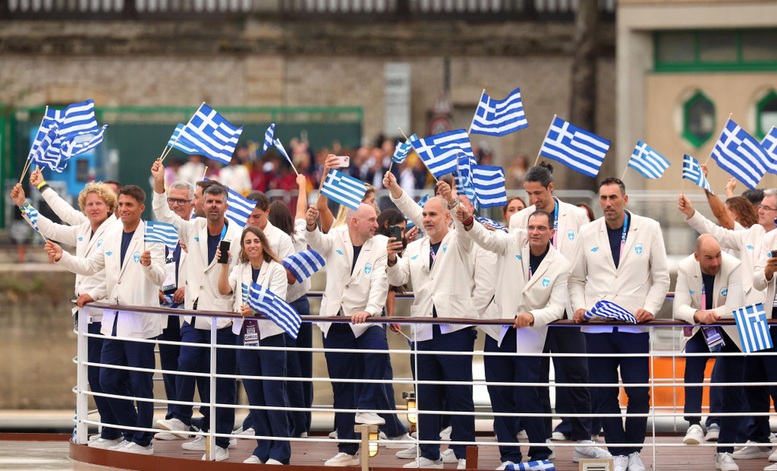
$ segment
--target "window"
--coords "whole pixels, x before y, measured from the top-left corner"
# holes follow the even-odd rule
[[[715,107],[711,100],[704,95],[701,91],[696,91],[683,105],[683,137],[695,147],[698,148],[711,138],[715,130]]]
[[[772,126],[777,126],[777,93],[773,90],[772,90],[756,104],[757,121],[756,130],[757,137],[761,139],[771,130]]]
[[[777,70],[777,50],[774,46],[777,42],[777,29],[759,30],[720,30],[698,31],[662,31],[654,33],[654,64],[656,72],[711,71],[768,71]]]

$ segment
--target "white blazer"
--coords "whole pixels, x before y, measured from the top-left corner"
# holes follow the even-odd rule
[[[380,316],[388,294],[388,284],[386,272],[387,240],[386,236],[376,235],[364,243],[352,273],[353,246],[346,226],[339,226],[324,234],[317,229],[306,233],[307,240],[311,248],[320,254],[325,258],[327,271],[326,284],[319,311],[320,315],[327,316],[343,315],[349,317],[360,311],[367,311],[372,316]],[[355,337],[358,337],[375,324],[350,324]],[[319,326],[326,337],[331,323],[320,323]]]
[[[112,224],[105,232],[103,245],[87,258],[74,257],[65,251],[59,263],[72,272],[83,275],[92,275],[104,269],[108,303],[114,303],[119,306],[124,305],[159,307],[159,290],[165,278],[164,257],[164,246],[160,243],[144,243],[145,222],[141,221],[136,229],[126,252],[123,265],[121,262],[121,246],[123,231],[123,224]],[[104,310],[101,333],[110,337],[117,314],[123,314],[118,316],[116,336],[147,339],[160,335],[167,320],[164,315]],[[146,250],[150,251],[152,262],[147,268],[140,263],[140,256]]]
[[[69,225],[74,226],[89,222],[87,216],[72,206],[60,196],[50,187],[44,190],[41,195],[57,216],[65,223]]]
[[[233,302],[232,310],[239,313],[243,304],[247,304],[245,300],[247,299],[250,287],[253,282],[252,275],[252,267],[247,261],[232,268],[229,278],[229,283],[232,290]],[[285,299],[288,285],[285,268],[277,262],[263,262],[258,275],[256,283],[264,287],[282,299]],[[266,319],[257,319],[260,339],[284,333],[284,330],[271,320]],[[234,334],[239,335],[244,321],[242,317],[233,322],[232,329]]]
[[[579,235],[581,227],[589,223],[587,215],[583,209],[562,201],[554,197],[554,200],[558,201],[559,206],[558,223],[555,248],[571,263],[573,263],[576,249],[580,241]],[[534,204],[518,212],[511,217],[509,223],[509,228],[510,232],[519,229],[526,229],[529,216],[537,210]]]
[[[530,312],[534,317],[534,325],[530,328],[541,338],[534,344],[538,345],[537,353],[541,353],[545,342],[548,324],[563,318],[568,300],[568,282],[571,264],[552,246],[534,274],[529,279],[530,257],[527,232],[522,229],[511,230],[509,234],[499,231],[490,231],[476,221],[470,231],[461,230],[462,237],[471,237],[479,246],[498,255],[495,301],[486,312],[485,318],[494,319],[514,319],[519,313]],[[500,325],[481,329],[500,343],[505,330]]]
[[[701,234],[710,234],[718,241],[722,248],[738,251],[740,260],[742,264],[742,283],[744,290],[744,304],[766,303],[765,299],[767,283],[764,272],[766,260],[765,254],[770,250],[773,244],[762,248],[764,239],[766,235],[765,231],[761,225],[755,224],[748,229],[740,230],[732,230],[726,229],[714,223],[702,215],[698,210],[692,216],[685,221],[695,230]],[[773,247],[777,251],[777,246]]]
[[[87,222],[72,226],[56,224],[40,213],[38,220],[38,226],[40,233],[48,239],[76,247],[76,257],[88,257],[97,251],[103,245],[106,229],[118,221],[112,213],[92,235],[91,223]],[[82,294],[87,294],[98,302],[104,301],[107,295],[105,277],[105,273],[101,271],[90,276],[76,274],[75,289],[76,298]],[[73,307],[73,312],[80,310],[86,315],[91,316],[94,322],[102,322],[102,309],[90,309],[88,305],[83,308]]]
[[[474,279],[466,274],[471,273],[469,246],[473,245],[470,239],[461,239],[457,230],[450,230],[442,240],[431,270],[429,266],[431,245],[428,237],[417,240],[408,245],[402,257],[398,257],[397,263],[392,267],[387,268],[388,281],[391,285],[399,286],[412,282],[414,294],[414,301],[410,311],[412,317],[433,317],[433,307],[439,317],[464,318],[480,317],[475,310],[471,293],[474,287]],[[424,341],[432,339],[433,331],[433,324],[415,325],[415,340]],[[442,324],[439,329],[445,334],[472,327],[464,324]]]
[[[694,315],[697,310],[706,310],[701,301],[703,280],[699,262],[695,258],[693,254],[681,261],[678,267],[678,274],[673,305],[673,319],[694,324],[692,336],[696,334],[700,327],[694,319]],[[725,319],[734,319],[732,311],[744,306],[744,296],[742,278],[742,262],[723,252],[721,267],[714,280],[714,292],[706,296],[712,296],[712,310]],[[741,344],[736,325],[722,327],[741,350]]]
[[[299,253],[307,250],[306,232],[306,222],[304,218],[295,219],[295,229],[293,241],[294,252]],[[294,281],[293,284],[288,285],[287,292],[287,298],[290,302],[294,301],[307,294],[311,287],[311,278],[307,278],[301,283]]]
[[[178,229],[180,239],[187,245],[188,253],[186,261],[186,290],[185,303],[186,309],[192,309],[194,302],[198,302],[197,310],[206,310],[232,312],[232,297],[219,294],[218,289],[218,280],[221,268],[214,257],[213,261],[208,262],[208,235],[206,218],[197,218],[187,221],[181,218],[169,209],[165,194],[154,193],[153,202],[153,211],[158,220],[175,225]],[[231,242],[230,251],[232,255],[231,268],[237,264],[242,229],[236,223],[229,223],[223,240]],[[207,330],[211,329],[212,318],[203,316],[196,316],[195,328]],[[220,329],[232,325],[232,319],[219,317],[216,328]],[[191,323],[193,316],[184,316],[184,320]]]
[[[290,236],[275,226],[268,220],[263,232],[267,238],[272,251],[279,260],[281,260],[295,253],[295,248],[292,240]],[[291,294],[287,290],[287,294],[283,297],[288,302],[294,301],[296,298],[287,297]],[[291,293],[292,296],[297,293]]]
[[[598,300],[607,299],[633,313],[642,308],[656,315],[663,305],[670,283],[665,246],[660,225],[655,220],[629,213],[630,217],[628,233],[624,248],[620,257],[618,268],[614,265],[604,218],[600,218],[593,222],[582,227],[569,283],[570,301],[573,312],[579,309],[590,309]],[[584,332],[595,333],[612,331],[612,327],[583,327]],[[641,327],[619,326],[619,331],[637,333],[646,331]]]

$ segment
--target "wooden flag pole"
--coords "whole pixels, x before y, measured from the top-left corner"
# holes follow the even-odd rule
[[[485,93],[486,89],[484,88],[481,93],[476,110],[467,132],[468,136],[471,132],[471,128],[474,123],[475,118],[477,115],[477,111],[482,100],[482,98]]]
[[[160,156],[160,162],[163,162],[164,160],[169,154],[175,144],[179,140],[181,133],[175,138],[172,145],[166,145],[165,148]],[[193,118],[196,113],[206,102],[202,102],[200,106],[190,118],[184,128],[190,124]]]
[[[538,149],[538,154],[534,164],[534,166],[537,166],[538,163],[541,155],[541,146],[539,151]],[[544,139],[543,138],[543,143],[544,143],[548,136],[550,131],[550,125],[548,129],[548,130]],[[556,118],[558,114],[554,114],[553,120],[552,120],[551,125],[551,127]]]
[[[31,154],[32,148],[30,152],[31,153],[29,153],[21,174],[19,183],[21,184],[24,178],[24,177],[29,169],[31,162]],[[46,118],[49,107],[47,105],[44,112],[44,116],[42,119],[41,124],[39,127],[42,126]],[[37,133],[36,136],[37,138]]]
[[[621,181],[623,181],[628,170],[628,165],[624,170],[623,175],[622,173]]]
[[[712,153],[711,152],[704,164],[706,166],[711,158],[712,157]],[[732,118],[733,114],[734,113],[730,113],[726,122]],[[725,128],[725,123],[724,125],[724,130]],[[714,147],[713,148],[714,150]]]
[[[208,170],[208,166],[205,166],[204,169],[202,177],[200,181],[204,181]]]

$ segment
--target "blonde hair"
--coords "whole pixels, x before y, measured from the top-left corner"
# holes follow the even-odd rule
[[[108,207],[108,215],[112,214],[115,212],[117,205],[117,197],[111,188],[106,184],[102,182],[91,182],[86,184],[85,188],[79,193],[78,200],[79,207],[82,212],[85,212],[86,202],[87,196],[91,193],[95,193],[102,199],[103,199]]]

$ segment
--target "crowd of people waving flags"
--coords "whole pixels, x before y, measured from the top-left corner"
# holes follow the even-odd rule
[[[396,414],[386,330],[403,331],[388,318],[395,314],[395,293],[412,284],[411,318],[500,319],[504,324],[480,325],[486,336],[484,364],[501,464],[497,469],[554,469],[549,437],[575,440],[573,460],[609,458],[617,471],[644,471],[641,455],[649,410],[649,323],[661,309],[671,282],[660,223],[630,211],[623,180],[609,176],[598,183],[598,200],[604,216],[595,220],[582,208],[557,199],[552,166],[545,162],[530,168],[523,179],[530,206],[519,210],[507,199],[502,168],[476,164],[468,134],[504,135],[528,126],[518,88],[502,101],[483,94],[470,128],[397,142],[392,161],[400,163],[414,150],[437,180],[435,194],[419,204],[403,191],[389,170],[381,181],[397,209],[377,210],[374,188],[342,172],[343,158],[329,155],[317,203],[309,207],[305,175],[297,175],[299,194],[294,210],[256,190],[244,196],[211,179],[165,183],[164,160],[172,148],[228,163],[242,131],[204,103],[186,124],[179,124],[161,156],[151,164],[153,222],[141,219],[149,199],[141,187],[110,182],[90,182],[78,196],[79,211],[71,207],[45,181],[39,165],[60,172],[74,154],[102,139],[91,100],[46,114],[22,175],[36,163],[29,180],[63,222],[55,224],[29,204],[20,181],[10,196],[44,240],[49,259],[76,274],[76,316],[89,316],[88,377],[92,391],[139,401],[94,396],[103,427],[88,445],[127,453],[154,454],[153,440],[187,439],[193,431],[216,430],[215,448],[207,452],[204,435],[182,444],[183,450],[204,451],[202,459],[228,460],[235,419],[236,375],[271,378],[242,380],[252,410],[240,428],[257,436],[257,446],[244,463],[293,465],[290,437],[306,437],[311,428],[313,326],[300,318],[311,314],[308,298],[311,274],[326,269],[320,316],[343,316],[351,322],[319,322],[334,400],[337,452],[325,466],[359,466],[356,424],[377,425],[406,468],[442,468],[448,461],[466,467],[466,442],[475,442],[472,354],[478,329],[465,323],[417,323],[404,332],[413,350],[419,409],[417,437],[411,436]],[[751,189],[722,203],[705,180],[706,166],[685,155],[682,175],[704,189],[718,224],[703,217],[681,193],[677,205],[699,237],[694,252],[680,263],[673,307],[674,318],[689,324],[683,331],[687,353],[708,353],[688,359],[684,382],[702,384],[706,362],[715,358],[713,384],[777,382],[777,356],[716,356],[717,352],[773,351],[777,328],[769,328],[775,298],[777,190],[753,190],[766,172],[777,172],[775,129],[760,143],[729,119],[711,158]],[[714,456],[715,469],[735,471],[737,459],[777,458],[771,451],[768,415],[743,418],[750,412],[769,412],[768,387],[712,387],[714,402],[704,430],[701,425],[701,386],[687,386],[685,444],[720,440]],[[597,177],[610,142],[555,116],[538,154]],[[195,388],[204,403],[211,400],[207,381],[175,372],[208,373],[212,329],[216,329],[215,423],[194,415]],[[628,165],[647,178],[659,178],[670,162],[640,140]],[[158,340],[166,397],[172,402],[154,431],[153,382],[156,344],[139,340]],[[548,382],[550,362],[542,353],[564,354],[553,361],[556,381],[569,385],[557,389],[556,411],[564,420],[553,429],[548,391],[535,385]],[[478,208],[505,206],[504,226],[478,216]],[[272,125],[266,131],[264,151],[273,146],[286,155]],[[156,307],[170,307],[169,316],[125,310],[121,307]],[[624,422],[619,401],[619,378],[629,399]],[[195,316],[196,310],[235,313],[232,317]],[[442,451],[438,439],[448,431],[454,444]],[[523,451],[515,438],[524,432],[532,446]],[[331,214],[326,199],[342,204],[340,215]],[[603,428],[607,451],[592,440]],[[547,328],[562,318],[580,326]],[[112,310],[89,306],[94,302],[115,306]],[[723,319],[735,319],[735,324],[717,325]],[[386,323],[366,321],[385,315]],[[73,255],[59,244],[75,247]]]

